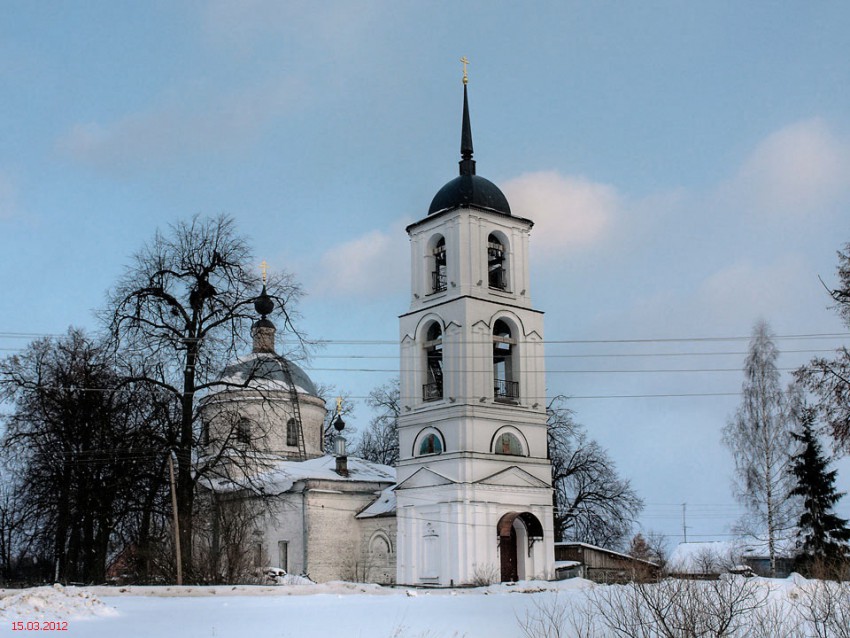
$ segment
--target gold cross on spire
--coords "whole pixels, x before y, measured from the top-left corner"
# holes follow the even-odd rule
[[[469,63],[469,61],[464,55],[460,60],[463,65],[463,84],[467,86],[468,82],[467,66]]]
[[[260,267],[262,274],[262,280],[264,285],[266,284],[267,280],[267,273],[268,265],[265,259],[261,262]]]
[[[336,410],[337,414],[341,414],[342,410],[342,404],[343,400],[341,396],[337,396]]]

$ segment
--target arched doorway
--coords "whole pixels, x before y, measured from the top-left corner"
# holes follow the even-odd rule
[[[531,550],[535,542],[543,539],[543,528],[538,518],[530,512],[508,512],[501,517],[497,525],[497,531],[499,539],[501,582],[514,582],[528,577],[526,570],[526,557],[531,558]]]

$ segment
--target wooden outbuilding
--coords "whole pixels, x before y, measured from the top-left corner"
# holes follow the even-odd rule
[[[658,564],[612,550],[578,542],[555,542],[555,562],[557,578],[581,577],[601,583],[622,583],[637,580],[655,579],[659,576],[661,568]]]

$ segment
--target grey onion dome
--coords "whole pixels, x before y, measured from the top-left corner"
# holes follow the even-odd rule
[[[431,215],[448,209],[471,206],[511,216],[510,207],[506,198],[499,188],[487,179],[476,175],[476,163],[473,159],[473,147],[468,102],[467,88],[464,84],[464,97],[461,142],[461,159],[459,163],[459,176],[446,184],[437,192],[430,205],[428,214]]]
[[[294,363],[277,354],[264,352],[255,354],[236,361],[227,366],[222,373],[222,381],[229,384],[240,385],[247,384],[247,388],[255,384],[266,384],[270,383],[283,389],[288,389],[289,380],[284,366],[288,366],[293,383],[297,391],[313,396],[318,396],[317,388],[306,372]]]

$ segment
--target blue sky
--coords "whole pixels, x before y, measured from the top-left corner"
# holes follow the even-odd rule
[[[312,377],[362,397],[397,368],[397,317],[409,304],[406,224],[424,216],[435,192],[458,171],[461,94],[459,57],[470,58],[470,103],[478,172],[503,188],[515,212],[537,222],[532,236],[534,305],[546,312],[549,393],[571,395],[576,417],[608,450],[648,503],[643,525],[675,534],[681,531],[681,503],[688,502],[690,538],[720,537],[737,514],[729,487],[731,465],[719,432],[736,405],[746,338],[759,317],[767,320],[779,336],[845,333],[817,278],[834,281],[837,249],[850,240],[844,211],[850,203],[850,42],[845,35],[850,9],[846,3],[515,2],[20,2],[0,0],[0,284],[0,348],[9,353],[27,342],[9,333],[54,334],[72,325],[96,327],[93,314],[133,253],[160,227],[195,214],[229,213],[271,266],[295,272],[306,288],[302,325],[313,337],[368,345],[331,344],[310,364]],[[779,339],[782,368],[795,368],[818,350],[835,348],[847,338]],[[724,396],[612,398],[619,395],[707,394]],[[842,486],[850,488],[850,463],[842,462]],[[352,421],[365,423],[369,412],[361,405]],[[728,341],[690,341],[694,338],[736,337]]]

